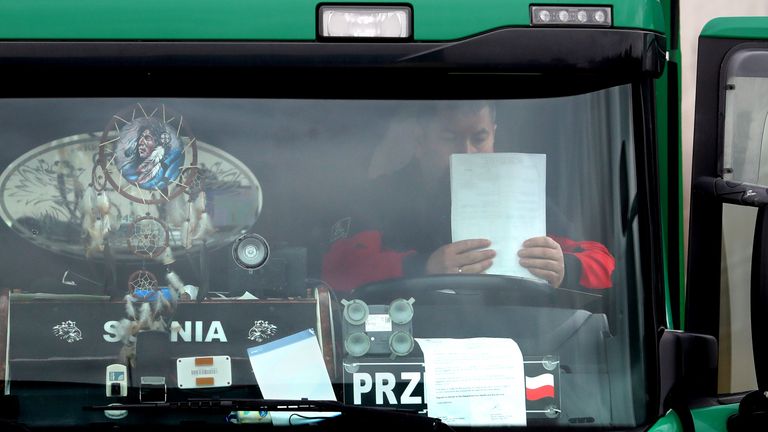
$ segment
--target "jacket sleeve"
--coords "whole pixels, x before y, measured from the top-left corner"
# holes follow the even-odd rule
[[[401,251],[383,249],[381,231],[367,230],[356,234],[350,237],[339,239],[332,243],[328,251],[323,257],[322,278],[338,292],[348,292],[360,286],[368,283],[410,275],[415,272],[408,269],[409,263],[418,261],[420,270],[424,268],[422,262],[415,250]],[[615,259],[603,244],[593,241],[575,241],[570,238],[551,236],[561,247],[565,256],[567,279],[588,289],[607,289],[612,287],[612,274],[615,267]]]
[[[566,262],[572,257],[576,258],[580,264],[581,269],[578,282],[583,287],[589,289],[607,289],[612,287],[612,274],[615,268],[615,259],[605,246],[598,242],[592,241],[577,241],[564,237],[559,237],[550,235],[550,237],[560,245],[565,256]],[[566,274],[568,271],[568,266],[566,266]]]
[[[322,272],[323,279],[338,292],[347,292],[367,283],[404,276],[403,264],[404,258],[415,253],[415,251],[409,251],[401,252],[382,249],[382,236],[380,231],[369,230],[358,233],[350,237],[339,239],[332,243],[329,250],[323,257]]]

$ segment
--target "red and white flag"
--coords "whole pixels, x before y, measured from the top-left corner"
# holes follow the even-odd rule
[[[554,376],[550,373],[543,374],[533,377],[526,377],[526,400],[533,401],[548,397],[553,399],[555,395],[554,390]]]

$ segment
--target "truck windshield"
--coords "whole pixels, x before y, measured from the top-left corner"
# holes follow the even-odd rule
[[[3,219],[0,279],[6,298],[5,394],[18,399],[21,410],[13,420],[31,427],[103,423],[127,425],[240,422],[292,424],[316,420],[317,413],[233,411],[228,417],[202,410],[156,413],[119,406],[208,399],[250,399],[337,400],[346,404],[412,410],[457,426],[633,426],[646,420],[643,292],[637,212],[632,205],[637,189],[631,85],[576,95],[537,99],[481,100],[165,99],[5,99],[0,101],[0,215]],[[118,403],[109,411],[82,408]]]

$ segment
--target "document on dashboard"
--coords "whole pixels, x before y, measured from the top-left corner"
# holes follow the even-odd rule
[[[258,385],[265,399],[310,400],[337,400],[326,368],[316,335],[312,329],[307,330],[264,344],[250,348],[247,351]],[[272,420],[275,425],[295,425],[339,414],[335,412],[294,412],[282,411],[271,413]]]
[[[497,252],[492,266],[486,273],[520,277],[542,281],[519,264],[518,252],[525,240],[546,235],[546,155],[521,153],[484,153],[480,154],[455,154],[451,156],[450,165],[452,242],[469,239],[487,239],[491,241],[491,248]]]
[[[526,426],[525,378],[522,353],[515,340],[503,338],[437,339],[416,338],[424,355],[425,373],[425,397],[429,416],[439,418],[448,425],[459,426]]]

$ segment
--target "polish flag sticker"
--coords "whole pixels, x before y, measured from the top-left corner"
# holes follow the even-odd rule
[[[550,372],[533,377],[526,376],[526,399],[530,401],[534,401],[546,398],[554,398],[555,394],[554,389],[554,376]]]

